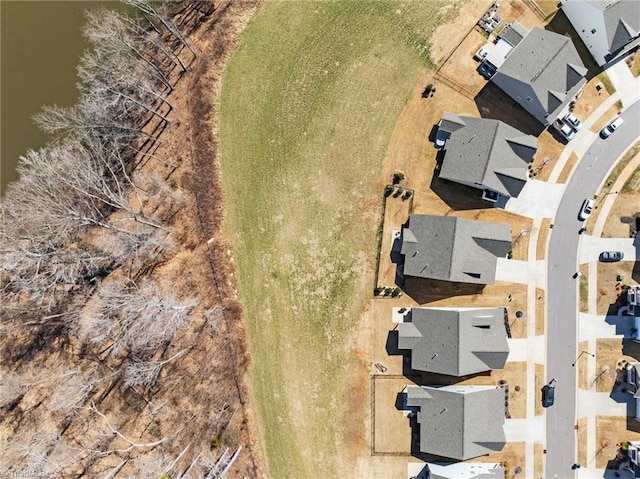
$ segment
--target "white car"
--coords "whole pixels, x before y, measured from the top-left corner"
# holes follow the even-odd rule
[[[571,141],[576,136],[576,131],[568,124],[559,119],[557,119],[553,124],[556,129],[562,134],[567,141]]]
[[[583,203],[579,214],[578,217],[581,221],[585,221],[590,215],[592,211],[595,204],[595,199],[591,197],[585,199]]]
[[[578,118],[576,117],[571,113],[568,113],[564,118],[565,123],[570,125],[575,131],[579,131],[582,127],[582,124]]]
[[[603,139],[608,137],[622,125],[624,121],[622,118],[618,117],[615,119],[601,130],[600,135]]]

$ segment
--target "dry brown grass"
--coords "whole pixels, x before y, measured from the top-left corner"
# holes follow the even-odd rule
[[[546,309],[545,294],[545,290],[540,288],[536,288],[536,313],[535,334],[540,335],[544,334],[545,328],[545,317]]]
[[[567,182],[575,167],[578,162],[578,157],[575,153],[571,153],[562,170],[558,178],[557,183],[565,183]]]
[[[601,392],[610,392],[616,383],[617,377],[618,362],[624,358],[629,361],[630,357],[625,358],[622,353],[622,338],[612,338],[608,339],[597,339],[596,364],[596,376],[593,378],[589,378],[588,388],[596,387],[596,391]]]
[[[503,370],[494,370],[488,375],[480,375],[464,381],[457,384],[472,385],[497,385],[498,380],[506,380],[509,384],[509,411],[512,418],[526,418],[526,397],[527,393],[526,374],[527,362],[507,362]]]
[[[630,237],[632,230],[635,229],[635,222],[633,217],[640,212],[640,195],[632,193],[618,193],[605,222],[602,232],[602,237],[611,238],[617,237],[622,238]]]
[[[627,60],[627,64],[629,65],[630,70],[634,76],[635,77],[636,77],[640,76],[640,57],[638,49],[636,49],[634,53],[629,56]]]
[[[558,0],[533,0],[543,12],[548,16],[552,14],[558,10]],[[538,476],[536,473],[536,477]]]
[[[550,230],[551,220],[550,218],[544,218],[541,223],[538,237],[538,241],[536,249],[536,259],[539,260],[544,259],[546,256],[547,244]]]
[[[579,266],[579,270],[582,274],[582,276],[578,278],[579,286],[579,304],[580,312],[588,312],[588,283],[589,279],[588,274],[588,264],[583,264]]]
[[[536,175],[536,179],[543,181],[547,181],[556,164],[558,158],[564,149],[564,145],[558,142],[548,130],[545,130],[538,138],[538,149],[532,166],[532,170]]]
[[[411,430],[408,418],[404,416],[403,411],[396,408],[396,402],[399,395],[405,385],[414,384],[411,380],[404,377],[399,378],[381,375],[375,375],[374,380],[375,400],[374,423],[374,440],[373,449],[374,453],[392,453],[409,455],[411,451]]]
[[[595,133],[599,133],[602,128],[613,120],[619,113],[619,109],[617,105],[613,105],[593,124],[590,130]]]
[[[617,299],[622,292],[622,288],[623,284],[628,284],[633,281],[632,276],[635,264],[635,261],[620,261],[622,262],[608,263],[597,262],[597,314],[610,314],[615,315],[620,307],[623,303]],[[617,275],[624,275],[623,281],[617,281]]]
[[[578,419],[577,428],[577,445],[578,453],[577,462],[582,465],[587,465],[587,418],[583,417]]]
[[[573,113],[581,120],[586,118],[611,95],[606,88],[599,91],[596,90],[595,85],[602,81],[604,84],[610,84],[605,72],[597,77],[592,78],[583,88],[583,92],[575,106]]]
[[[578,387],[581,389],[588,389],[588,360],[590,356],[586,354],[581,354],[579,358],[576,363],[575,367],[578,368]],[[584,341],[579,343],[578,348],[579,354],[583,351],[588,351],[588,341]]]
[[[534,477],[543,477],[544,452],[545,450],[543,445],[535,442],[534,447]]]
[[[526,448],[526,442],[508,442],[502,451],[493,453],[470,460],[476,462],[499,462],[508,463],[509,467],[509,473],[504,477],[513,477],[516,466],[522,469],[521,477],[529,477],[525,466]]]
[[[543,386],[547,383],[545,376],[545,369],[544,365],[540,364],[535,364],[535,402],[534,400],[535,408],[535,416],[542,415],[544,409],[542,405],[542,401],[541,390]]]
[[[640,439],[640,431],[629,429],[629,421],[635,421],[631,418],[616,416],[596,416],[596,462],[595,466],[598,468],[605,468],[608,462],[615,459],[621,443],[628,441],[636,441]]]

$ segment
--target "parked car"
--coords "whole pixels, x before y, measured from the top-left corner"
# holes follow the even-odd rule
[[[571,126],[560,119],[557,119],[553,124],[554,128],[560,132],[568,142],[575,138],[576,132]]]
[[[595,199],[591,197],[589,197],[584,200],[578,216],[578,217],[581,221],[585,221],[590,215],[592,211],[595,204]]]
[[[622,125],[624,121],[622,118],[618,117],[615,119],[603,128],[600,133],[601,138],[607,138],[614,132]]]
[[[553,381],[543,386],[542,391],[542,406],[546,408],[547,407],[553,406],[555,397],[555,382]]]
[[[564,118],[565,123],[567,124],[576,131],[578,131],[582,128],[582,124],[578,118],[574,115],[572,113],[568,113]]]
[[[621,260],[625,257],[622,251],[605,251],[600,254],[600,261],[605,262],[616,262]]]

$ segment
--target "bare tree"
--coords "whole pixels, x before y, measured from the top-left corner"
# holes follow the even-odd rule
[[[125,352],[141,354],[145,352],[154,351],[162,344],[170,342],[178,330],[185,322],[196,303],[195,297],[180,302],[166,291],[162,291],[151,279],[145,279],[140,283],[112,281],[101,286],[98,292],[100,307],[97,312],[85,315],[81,322],[82,336],[88,341],[99,346],[103,352],[114,355],[119,355]]]
[[[125,375],[125,386],[129,387],[142,386],[149,388],[153,387],[163,367],[170,362],[187,352],[187,349],[183,349],[169,358],[159,361],[145,361],[140,359],[136,359],[126,368]]]

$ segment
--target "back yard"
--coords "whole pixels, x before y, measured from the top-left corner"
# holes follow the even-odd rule
[[[429,39],[437,26],[453,21],[463,9],[472,22],[490,2],[441,1],[427,2],[337,3],[267,2],[248,27],[225,75],[221,97],[220,141],[227,233],[234,245],[240,291],[248,321],[252,371],[252,389],[266,449],[270,473],[273,477],[339,477],[352,467],[357,455],[368,455],[365,426],[368,409],[368,371],[353,350],[353,334],[372,286],[381,193],[380,170],[398,116],[418,82],[432,64]]]

